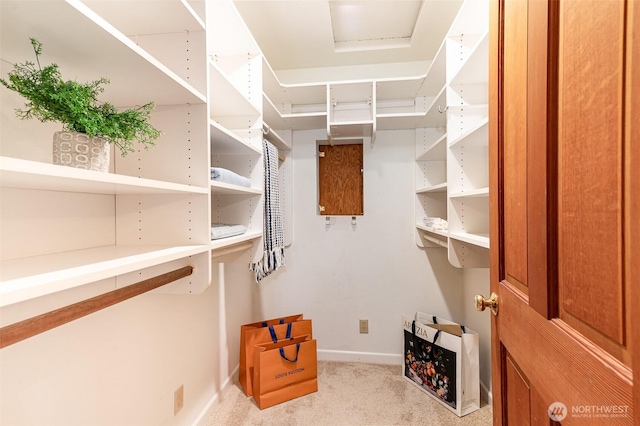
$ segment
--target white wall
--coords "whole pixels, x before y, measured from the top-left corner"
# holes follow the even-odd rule
[[[238,363],[239,328],[251,315],[252,306],[244,302],[251,298],[252,278],[244,262],[225,266],[228,274],[244,282],[225,280],[224,288],[219,285],[215,263],[213,284],[201,295],[177,295],[145,294],[0,350],[0,425],[24,425],[180,425],[191,424],[213,402]],[[46,305],[51,302],[37,300],[10,306],[1,311],[3,326],[11,318],[20,317],[21,311],[32,310],[26,303]],[[173,393],[180,385],[184,385],[185,406],[176,417],[173,413]],[[221,316],[221,306],[225,304],[226,308]],[[225,303],[219,303],[222,295]],[[59,299],[66,296],[52,296]]]
[[[351,226],[351,217],[332,217],[331,226],[326,226],[326,217],[317,214],[317,171],[316,140],[326,139],[326,131],[300,131],[293,134],[293,185],[293,215],[294,229],[292,245],[286,249],[287,266],[261,282],[258,312],[266,318],[302,313],[313,320],[314,336],[318,341],[319,357],[323,359],[361,360],[369,362],[401,363],[402,337],[401,314],[420,311],[459,321],[463,321],[462,294],[462,271],[449,265],[444,248],[419,249],[415,243],[414,196],[415,134],[413,130],[379,132],[373,148],[366,141],[364,149],[364,216],[357,217],[356,227]],[[359,334],[358,319],[369,319],[369,334]]]

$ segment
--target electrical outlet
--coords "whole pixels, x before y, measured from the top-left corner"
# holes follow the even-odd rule
[[[184,404],[184,387],[182,384],[174,393],[174,415],[175,415],[183,408]]]
[[[368,320],[366,319],[360,319],[359,322],[359,329],[361,334],[368,334]]]

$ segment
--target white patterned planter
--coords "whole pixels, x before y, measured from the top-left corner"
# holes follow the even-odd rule
[[[54,133],[53,146],[53,164],[61,165],[95,171],[108,172],[109,168],[110,154],[110,144],[100,137],[88,137],[85,133],[59,131]]]

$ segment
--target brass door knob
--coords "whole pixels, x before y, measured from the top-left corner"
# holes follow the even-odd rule
[[[492,293],[490,298],[488,300],[483,297],[485,296],[480,295],[476,295],[474,299],[475,303],[475,306],[478,311],[484,311],[488,306],[493,314],[493,315],[497,315],[498,311],[498,297],[496,293]]]

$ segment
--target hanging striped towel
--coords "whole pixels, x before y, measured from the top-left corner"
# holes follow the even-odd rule
[[[263,258],[256,262],[250,264],[250,270],[255,272],[256,282],[260,282],[264,278],[285,264],[283,221],[280,206],[278,160],[278,149],[272,144],[266,140],[263,140],[264,157],[263,155],[264,167],[264,217],[263,221],[264,231],[263,235],[264,245],[264,249]]]

